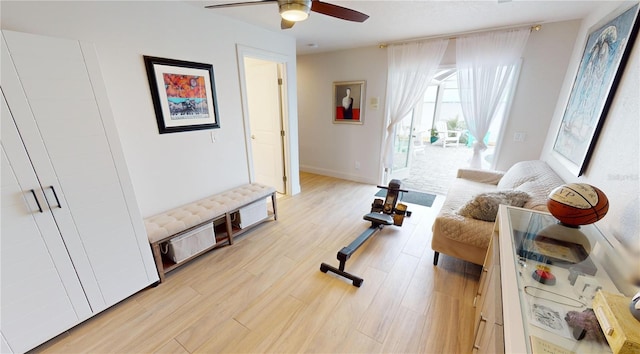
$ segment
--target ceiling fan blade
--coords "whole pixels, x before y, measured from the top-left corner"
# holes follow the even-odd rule
[[[367,20],[369,16],[360,12],[340,6],[327,3],[317,0],[312,1],[311,11],[317,12],[326,15],[346,20],[357,22],[363,22]]]
[[[290,21],[283,19],[281,19],[281,28],[282,30],[289,29],[293,27],[295,23],[294,21]]]
[[[228,3],[216,5],[210,5],[204,7],[206,8],[218,8],[235,7],[246,6],[262,4],[267,3],[277,2],[277,0],[260,0],[258,1],[251,1],[235,3]]]

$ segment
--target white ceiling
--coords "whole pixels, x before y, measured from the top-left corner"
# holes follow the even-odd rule
[[[343,1],[327,0],[327,2],[360,11],[371,17],[363,23],[358,23],[337,19],[321,14],[312,12],[307,20],[296,24],[292,29],[281,30],[277,3],[270,3],[230,8],[202,9],[216,14],[229,17],[274,31],[281,31],[296,38],[297,54],[306,54],[350,48],[360,47],[418,38],[457,34],[489,29],[532,24],[538,24],[583,18],[596,8],[603,5],[603,1],[568,1],[510,0],[440,1],[423,0],[419,1],[389,0],[382,1],[362,0]],[[243,0],[231,1],[201,0],[198,6],[235,2],[242,2]],[[309,44],[316,44],[315,48]]]

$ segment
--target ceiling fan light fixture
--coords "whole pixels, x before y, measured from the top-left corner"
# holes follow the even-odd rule
[[[302,21],[307,19],[309,15],[310,7],[305,4],[295,3],[287,3],[281,5],[279,10],[282,18],[288,21],[297,22]]]

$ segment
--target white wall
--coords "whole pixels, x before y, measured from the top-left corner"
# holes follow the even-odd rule
[[[1,1],[1,24],[3,29],[84,40],[95,43],[116,123],[142,215],[148,216],[248,182],[249,178],[236,51],[236,44],[268,50],[290,58],[287,75],[288,81],[289,127],[294,136],[297,128],[295,40],[283,34],[268,31],[217,15],[213,12],[184,2],[154,1],[74,2],[23,2]],[[213,64],[221,129],[159,135],[142,55],[148,55]],[[298,173],[291,173],[293,190],[300,190]],[[297,155],[292,153],[291,162],[293,171],[297,171]],[[291,151],[297,151],[296,136],[290,137]]]
[[[608,197],[611,206],[606,217],[597,223],[601,230],[607,234],[616,236],[629,246],[640,248],[640,174],[639,170],[640,158],[640,122],[640,42],[636,40],[633,49],[605,121],[586,172],[579,178],[552,152],[556,134],[559,128],[582,54],[589,28],[616,9],[615,4],[605,4],[601,9],[584,20],[580,29],[562,87],[548,132],[542,156],[567,182],[589,183],[603,190]]]
[[[544,24],[540,31],[531,33],[525,49],[519,78],[508,119],[504,128],[502,141],[496,153],[497,157],[496,170],[506,170],[518,161],[538,159],[541,154],[560,90],[580,25],[580,21],[567,21],[561,22]],[[514,141],[515,132],[523,132],[527,135],[522,143]]]
[[[373,184],[381,182],[380,154],[384,127],[384,111],[387,71],[387,50],[371,47],[297,57],[299,85],[298,96],[300,124],[300,162],[302,170]],[[575,21],[544,24],[541,31],[532,33],[524,52],[522,68],[512,107],[503,145],[497,163],[497,169],[506,170],[517,161],[536,159],[540,156],[572,50],[580,22]],[[380,107],[376,112],[366,106],[364,126],[357,126],[332,124],[332,81],[367,80],[367,103],[371,97],[379,97]],[[451,40],[443,58],[442,65],[455,65],[455,40]],[[525,143],[512,142],[515,131],[524,131],[527,135]],[[355,160],[361,161],[361,169],[355,169]]]
[[[298,85],[300,166],[301,170],[365,183],[376,184],[380,182],[380,154],[382,138],[387,70],[387,54],[385,50],[373,47],[311,55],[298,56]],[[358,81],[366,80],[364,103],[364,125],[338,124],[332,123],[334,111],[333,92],[333,81]],[[373,110],[370,106],[370,100],[373,96],[379,98],[379,109]],[[355,166],[357,161],[360,165],[359,170]]]

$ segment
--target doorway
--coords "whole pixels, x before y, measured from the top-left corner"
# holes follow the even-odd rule
[[[393,162],[391,173],[391,178],[396,179],[403,180],[409,177],[413,161],[413,156],[417,151],[415,144],[421,140],[416,135],[414,127],[415,109],[414,109],[397,124],[394,130],[394,134],[393,149],[394,149]]]
[[[246,110],[248,118],[248,141],[247,145],[250,168],[251,181],[272,186],[281,194],[286,194],[286,185],[287,179],[286,175],[284,141],[285,132],[284,125],[284,93],[283,89],[284,81],[283,77],[284,63],[244,56],[243,60],[244,76],[244,91],[246,95]]]
[[[392,176],[401,180],[405,188],[436,194],[445,195],[456,175],[458,169],[467,167],[473,154],[473,138],[468,133],[460,102],[456,67],[444,67],[438,71],[426,91],[423,99],[414,108],[396,127]],[[488,148],[482,153],[482,169],[494,169],[498,158],[499,146],[516,82],[518,70],[515,70],[510,78],[510,82],[499,103],[495,118],[483,140]],[[444,137],[454,138],[450,144]]]

